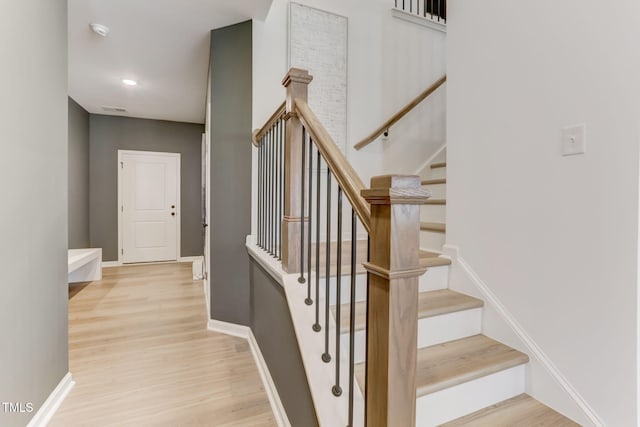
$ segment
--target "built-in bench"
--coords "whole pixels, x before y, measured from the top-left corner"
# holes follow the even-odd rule
[[[72,283],[94,281],[102,279],[102,248],[88,248],[86,249],[68,249],[68,282]]]

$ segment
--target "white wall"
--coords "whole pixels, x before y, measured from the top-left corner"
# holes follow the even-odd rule
[[[447,134],[448,173],[447,242],[459,247],[460,254],[604,424],[612,427],[637,425],[637,307],[639,131],[639,86],[640,70],[637,47],[640,36],[640,3],[630,0],[605,3],[593,0],[518,2],[499,0],[476,2],[451,0],[448,9],[448,89]],[[560,153],[560,129],[580,122],[587,125],[587,151],[584,156],[562,157]],[[576,411],[552,396],[540,396],[551,404],[560,402],[561,410]],[[541,394],[533,380],[528,389],[536,398]]]
[[[351,147],[445,73],[444,47],[445,37],[443,33],[394,18],[391,13],[392,0],[355,0],[351,1],[331,0],[299,0],[298,3],[348,17],[347,156],[367,185],[371,176],[392,172],[413,174],[424,161],[444,143],[445,132],[444,119],[444,87],[392,132],[388,142],[377,141],[361,151],[356,151]],[[288,0],[275,0],[265,22],[254,21],[253,104],[253,128],[261,127],[274,110],[284,99],[285,92],[281,82],[287,70],[288,62],[287,46]]]

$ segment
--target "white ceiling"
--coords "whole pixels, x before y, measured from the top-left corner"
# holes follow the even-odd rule
[[[204,123],[209,56],[210,30],[251,19],[264,20],[273,0],[68,0],[69,95],[90,113],[113,114],[104,111],[102,106],[123,107],[128,111],[116,115],[197,123]],[[92,32],[89,23],[100,23],[110,28],[109,36],[102,37]],[[126,87],[121,83],[124,78],[138,80],[138,87]]]

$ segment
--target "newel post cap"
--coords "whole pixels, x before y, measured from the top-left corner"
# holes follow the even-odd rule
[[[299,83],[309,84],[313,80],[313,76],[310,75],[307,70],[296,68],[290,68],[282,82],[283,86],[288,87],[292,82]]]
[[[383,205],[398,204],[422,204],[432,196],[429,190],[422,188],[420,176],[414,175],[383,175],[371,178],[371,188],[362,190],[361,195],[371,204]]]

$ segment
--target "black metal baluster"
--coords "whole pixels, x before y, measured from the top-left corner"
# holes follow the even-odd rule
[[[316,160],[316,232],[315,274],[316,289],[315,296],[316,303],[315,310],[315,323],[312,328],[315,332],[319,332],[321,329],[319,322],[319,284],[320,278],[319,274],[320,266],[320,194],[321,187],[320,180],[320,166],[321,156],[319,150],[316,150],[317,153]]]
[[[413,0],[409,0],[409,4],[410,8],[409,12],[412,12]]]
[[[261,230],[262,228],[261,237],[261,246],[264,251],[265,247],[266,213],[266,138],[264,135],[261,142],[262,156],[262,185],[261,192],[263,201],[262,206],[261,219]]]
[[[440,9],[441,0],[437,0],[436,2],[437,6],[437,14],[438,22],[440,21],[441,17],[441,7]]]
[[[301,218],[300,221],[300,234],[301,238],[300,243],[300,275],[297,280],[301,284],[305,283],[304,272],[304,238],[305,232],[304,228],[305,212],[305,156],[306,130],[303,126],[302,133],[301,151],[302,155],[301,162],[301,188],[300,211]]]
[[[423,7],[423,16],[426,17],[427,13],[427,0],[424,0]]]
[[[271,128],[271,138],[273,141],[273,147],[271,155],[273,159],[273,190],[271,194],[273,201],[273,211],[271,215],[271,226],[273,230],[271,234],[271,254],[275,259],[277,250],[276,241],[278,234],[278,208],[276,204],[278,187],[275,182],[278,182],[278,158],[276,155],[278,152],[278,140],[276,132],[276,125],[275,122]]]
[[[337,250],[336,273],[336,320],[335,353],[335,370],[336,370],[335,385],[332,387],[332,391],[335,396],[339,396],[342,394],[342,390],[340,386],[340,343],[341,321],[341,274],[342,252],[342,189],[338,185],[337,196]]]
[[[309,167],[308,178],[308,216],[309,216],[307,237],[307,297],[305,301],[306,305],[310,305],[314,302],[311,298],[311,247],[312,225],[312,188],[313,190],[312,160],[313,142],[310,136],[309,141],[308,163]]]
[[[268,226],[267,245],[269,254],[273,253],[272,252],[272,234],[273,230],[272,226],[273,206],[272,200],[273,200],[273,145],[273,135],[270,129],[268,136],[268,145],[269,183],[268,191],[269,197],[268,222]]]
[[[420,0],[416,0],[416,14],[419,15],[420,15]]]
[[[257,209],[258,213],[257,222],[257,243],[261,248],[261,211],[262,195],[261,191],[262,175],[262,169],[261,165],[262,157],[262,148],[260,144],[258,147],[258,169],[257,192],[257,203],[258,207]]]
[[[327,166],[327,186],[326,191],[327,195],[326,212],[327,210],[326,241],[326,249],[325,270],[326,274],[325,281],[325,351],[322,356],[322,360],[327,363],[330,362],[331,358],[329,351],[329,315],[330,293],[330,257],[331,235],[330,228],[331,230],[331,173],[329,168]]]
[[[350,295],[350,318],[349,341],[349,396],[348,400],[349,404],[348,413],[348,427],[353,427],[354,407],[354,380],[355,358],[354,350],[355,346],[355,320],[356,276],[357,236],[356,230],[357,226],[357,217],[354,209],[352,207],[351,224],[351,272]]]
[[[279,199],[278,206],[278,217],[277,221],[278,233],[277,243],[278,247],[278,260],[281,260],[282,242],[282,217],[283,213],[282,208],[282,199],[283,193],[282,179],[283,171],[282,148],[284,143],[283,138],[282,119],[279,119],[277,123],[278,131],[278,154],[277,154],[279,166],[278,171],[278,195]]]
[[[434,11],[434,0],[430,0],[430,11],[431,19],[433,19]]]

